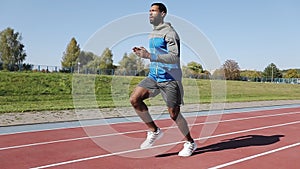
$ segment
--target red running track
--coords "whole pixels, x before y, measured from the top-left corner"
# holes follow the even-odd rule
[[[164,132],[163,138],[156,142],[154,146],[150,149],[144,150],[139,149],[139,145],[143,140],[145,136],[145,125],[138,122],[94,126],[51,130],[0,135],[0,165],[2,169],[44,168],[83,169],[97,169],[101,168],[108,169],[130,169],[134,168],[141,169],[159,168],[164,169],[170,168],[174,169],[191,168],[210,168],[214,169],[221,168],[241,168],[246,169],[258,168],[262,169],[277,168],[287,168],[292,169],[300,168],[299,158],[300,146],[299,127],[300,129],[300,107],[296,108],[289,108],[228,114],[218,115],[191,117],[186,118],[190,125],[192,135],[196,140],[198,147],[197,151],[190,157],[184,158],[176,156],[182,147],[182,136],[174,123],[169,119],[156,121]],[[211,119],[208,124],[206,119]],[[211,121],[220,119],[220,121]]]

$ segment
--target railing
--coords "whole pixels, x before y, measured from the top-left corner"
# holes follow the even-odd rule
[[[148,69],[140,71],[136,70],[114,69],[100,69],[92,68],[94,69],[88,68],[79,68],[81,67],[69,68],[67,69],[60,66],[38,65],[35,65],[25,64],[23,65],[15,66],[14,71],[25,71],[42,72],[46,73],[55,72],[64,72],[71,73],[90,74],[109,75],[130,76],[146,76],[148,73]],[[300,84],[300,78],[280,78],[262,77],[250,78],[246,77],[242,77],[241,80],[243,81],[262,82],[281,83],[296,84]],[[204,79],[208,79],[213,78],[209,75],[203,74],[196,75],[192,74],[183,74],[184,79],[185,78]],[[2,66],[0,62],[0,71],[2,68]]]
[[[260,82],[264,82],[277,83],[281,83],[296,84],[300,84],[300,78],[273,78],[273,79],[270,77],[258,77],[256,78],[246,78],[247,81]]]

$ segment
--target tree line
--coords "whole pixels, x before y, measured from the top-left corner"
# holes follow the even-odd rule
[[[132,53],[124,53],[121,61],[116,65],[114,65],[112,52],[109,48],[105,48],[101,55],[99,56],[91,52],[81,50],[80,46],[73,36],[68,44],[63,54],[61,62],[61,68],[60,72],[69,72],[90,73],[113,74],[136,75],[145,75],[149,72],[148,66],[143,60]],[[182,66],[183,74],[185,78],[209,79],[211,78],[229,80],[250,80],[256,81],[263,78],[268,78],[270,82],[275,78],[300,78],[300,70],[298,69],[281,70],[273,63],[269,64],[263,71],[241,70],[237,62],[233,60],[226,60],[224,64],[218,69],[211,72],[204,70],[202,65],[196,62],[192,62]],[[24,63],[27,56],[25,49],[25,45],[21,43],[22,37],[20,33],[11,28],[7,28],[0,32],[0,70],[14,71],[21,70],[32,70],[32,65]]]
[[[245,80],[250,81],[248,80],[255,81],[269,81],[271,82],[275,80],[273,79],[284,78],[300,78],[300,69],[298,69],[280,70],[274,63],[269,64],[263,71],[245,70],[241,70],[237,62],[233,60],[226,60],[225,62],[220,69],[217,69],[214,73],[216,77],[221,76],[219,75],[223,73],[226,80]]]
[[[27,55],[26,54],[24,48],[25,46],[21,43],[22,37],[19,32],[15,32],[12,28],[8,28],[0,32],[0,69],[8,70],[12,71],[19,70],[25,59]],[[27,67],[27,65],[23,65],[23,67]]]

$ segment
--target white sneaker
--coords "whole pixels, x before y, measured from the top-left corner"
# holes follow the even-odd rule
[[[188,141],[184,143],[184,147],[178,154],[178,156],[185,157],[191,156],[193,152],[197,149],[197,145],[194,141],[194,143],[192,143]]]
[[[146,139],[140,146],[141,149],[145,149],[149,148],[153,145],[155,141],[159,139],[163,136],[163,132],[158,128],[156,132],[148,131],[147,133],[147,137]]]

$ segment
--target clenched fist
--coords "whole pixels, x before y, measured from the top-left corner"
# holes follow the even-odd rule
[[[150,53],[147,51],[148,50],[143,47],[135,47],[132,49],[135,54],[139,57],[147,59],[150,59]]]

